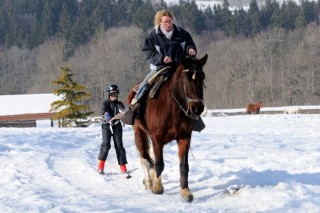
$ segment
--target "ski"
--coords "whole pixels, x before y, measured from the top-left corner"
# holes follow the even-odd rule
[[[125,179],[130,179],[132,177],[128,172],[122,173],[118,174],[120,173],[111,173],[99,172],[98,174],[102,175],[103,176],[108,177],[116,175],[120,175],[125,177]]]
[[[122,173],[124,174],[126,179],[130,179],[132,177],[128,172],[124,172],[126,173]]]

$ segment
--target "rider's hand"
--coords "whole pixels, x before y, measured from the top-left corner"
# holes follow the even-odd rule
[[[195,56],[197,52],[196,51],[195,49],[191,48],[188,50],[188,54],[191,56]]]
[[[165,64],[173,62],[172,61],[172,59],[170,57],[166,56],[165,56],[163,61],[164,61]]]

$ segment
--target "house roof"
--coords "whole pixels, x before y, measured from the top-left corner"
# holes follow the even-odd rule
[[[52,101],[60,100],[61,98],[53,94],[25,94],[23,95],[0,95],[0,116],[7,115],[29,114],[36,113],[48,113],[50,110]]]

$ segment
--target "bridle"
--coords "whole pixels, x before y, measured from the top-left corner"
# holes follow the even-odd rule
[[[184,108],[177,98],[175,96],[172,91],[170,92],[176,102],[181,110],[183,111],[185,115],[193,119],[197,120],[199,119],[199,115],[194,114],[190,109],[189,106],[189,104],[193,102],[198,103],[204,103],[204,100],[202,99],[193,99],[188,96],[186,90],[185,81],[186,81],[184,77],[183,79],[183,86],[185,98],[186,108],[188,109],[184,109]],[[192,80],[196,80],[196,73],[202,70],[192,70],[194,72],[192,76]],[[190,72],[191,70],[189,69],[185,69],[181,72]]]

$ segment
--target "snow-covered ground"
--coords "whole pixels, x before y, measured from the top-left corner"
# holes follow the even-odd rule
[[[212,117],[203,117],[207,127],[200,133],[194,132],[192,142],[190,158],[189,186],[194,195],[194,202],[184,204],[180,195],[177,149],[176,143],[173,142],[166,146],[164,151],[165,165],[163,180],[165,191],[163,195],[155,195],[145,190],[142,184],[142,172],[133,139],[133,133],[130,125],[124,128],[124,142],[132,178],[124,179],[119,172],[113,147],[106,163],[107,176],[96,174],[97,158],[101,141],[101,130],[99,125],[94,125],[87,128],[50,128],[45,121],[39,122],[38,128],[0,128],[0,212],[115,212],[230,212],[320,212],[320,163],[319,132],[320,114],[273,114],[261,114],[259,115],[247,115]]]
[[[189,159],[190,168],[189,177],[189,186],[194,195],[193,203],[183,203],[180,193],[177,148],[175,141],[166,146],[164,151],[165,167],[163,174],[163,182],[165,190],[164,195],[155,195],[145,190],[142,182],[143,176],[137,151],[134,143],[132,126],[125,126],[123,138],[129,164],[127,166],[132,175],[132,179],[125,179],[120,173],[114,149],[111,149],[106,165],[107,176],[96,174],[97,158],[101,141],[101,128],[99,123],[86,128],[50,128],[50,121],[37,121],[37,128],[0,128],[0,212],[8,213],[25,212],[49,212],[53,213],[86,212],[135,212],[139,213],[150,212],[252,212],[295,212],[320,212],[320,150],[319,146],[320,132],[320,114],[272,114],[221,116],[211,117],[212,112],[225,114],[245,111],[240,109],[209,110],[204,120],[206,128],[200,133],[194,131]],[[40,109],[46,109],[52,95],[43,95],[40,102],[38,95],[32,95],[27,99],[34,104],[25,104],[18,98],[12,99],[8,96],[0,96],[2,102],[25,107],[23,113],[39,112]],[[282,111],[285,107],[271,108],[265,107],[260,111]],[[302,110],[309,109],[319,109],[320,106],[300,106]],[[19,111],[1,108],[4,115]],[[35,103],[47,103],[43,106],[35,106]]]

